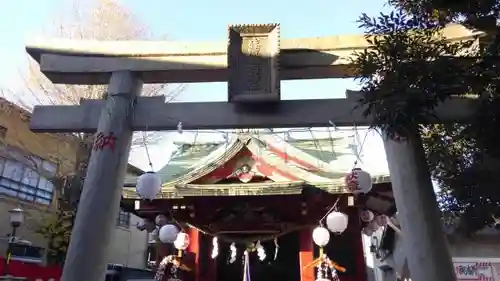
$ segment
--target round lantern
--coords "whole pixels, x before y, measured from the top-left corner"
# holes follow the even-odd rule
[[[161,180],[157,174],[153,172],[147,172],[139,176],[139,177],[136,184],[136,190],[137,194],[143,199],[146,199],[153,200],[161,190]]]
[[[312,236],[314,243],[320,247],[323,247],[327,245],[329,241],[330,237],[330,233],[329,232],[326,228],[322,227],[318,227],[313,230]]]
[[[166,243],[173,243],[176,239],[179,232],[179,230],[177,227],[177,226],[170,224],[166,224],[160,228],[159,233],[158,235],[161,242]]]
[[[189,235],[183,232],[179,232],[177,235],[175,240],[174,243],[173,242],[175,248],[179,250],[184,250],[189,246],[190,240]]]
[[[354,168],[345,178],[345,183],[350,192],[354,194],[367,193],[372,189],[372,180],[371,175],[367,172],[359,168]]]
[[[162,214],[160,214],[156,216],[155,220],[155,224],[159,226],[163,226],[163,225],[167,224],[168,220],[166,216]]]
[[[326,222],[328,229],[334,233],[341,233],[345,231],[348,225],[348,217],[346,214],[339,212],[334,211],[329,214],[326,218]]]
[[[368,222],[372,221],[375,217],[373,213],[369,210],[362,210],[360,214],[360,219],[364,222]]]

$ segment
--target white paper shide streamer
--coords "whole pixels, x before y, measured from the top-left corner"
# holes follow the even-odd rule
[[[234,263],[236,261],[237,257],[237,249],[235,243],[233,242],[230,246],[230,256],[229,263]]]
[[[264,247],[261,245],[260,241],[257,241],[256,245],[256,249],[259,260],[262,261],[266,258],[266,255]]]

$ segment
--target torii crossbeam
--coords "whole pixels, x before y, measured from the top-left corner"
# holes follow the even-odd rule
[[[362,35],[286,40],[280,41],[278,24],[261,25],[239,25],[229,27],[229,42],[212,43],[132,42],[108,42],[61,40],[38,41],[27,46],[28,53],[39,62],[41,71],[55,83],[76,84],[109,84],[107,100],[84,100],[80,105],[66,106],[35,106],[30,127],[35,132],[97,132],[63,273],[62,281],[104,280],[105,252],[117,214],[133,130],[175,130],[180,121],[186,129],[254,128],[327,126],[330,121],[338,125],[365,125],[372,121],[362,115],[362,108],[356,108],[356,93],[348,93],[346,99],[286,101],[280,100],[280,81],[284,79],[303,79],[348,77],[354,75],[349,66],[351,55],[368,47],[368,43]],[[404,217],[400,219],[407,243],[415,248],[408,256],[410,269],[416,280],[437,281],[452,280],[454,275],[444,235],[429,229],[440,228],[439,216],[433,195],[426,164],[422,159],[419,144],[404,144],[385,141],[397,207]],[[143,83],[192,82],[208,82],[228,81],[228,102],[202,103],[166,103],[160,98],[138,97]],[[441,121],[466,121],[471,115],[471,100],[455,99],[443,104],[436,112]],[[444,29],[443,34],[450,40],[473,40],[478,34],[456,25]],[[423,254],[434,256],[440,267],[430,266]]]

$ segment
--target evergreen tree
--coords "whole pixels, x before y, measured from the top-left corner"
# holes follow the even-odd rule
[[[500,126],[500,72],[497,66],[500,39],[498,25],[500,2],[493,0],[477,1],[399,0],[389,0],[395,12],[374,17],[363,14],[359,20],[373,46],[356,57],[353,62],[357,66],[364,95],[359,104],[367,107],[365,113],[375,117],[375,124],[392,137],[405,135],[411,130],[418,130],[423,142],[432,176],[440,186],[438,199],[445,218],[452,219],[463,233],[470,234],[494,222],[494,217],[500,213],[500,134],[495,133]],[[454,95],[478,100],[474,117],[466,123],[427,125],[437,121],[433,113],[436,106]],[[449,42],[439,34],[441,29],[451,23],[461,24],[474,31],[484,32],[476,40],[467,42]]]

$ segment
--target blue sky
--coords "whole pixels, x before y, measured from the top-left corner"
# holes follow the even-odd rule
[[[136,16],[148,25],[154,34],[167,35],[169,39],[186,41],[197,40],[226,40],[227,25],[245,23],[266,23],[275,22],[281,24],[281,38],[311,37],[344,34],[363,33],[358,29],[356,21],[360,14],[364,12],[374,16],[380,12],[389,10],[384,0],[353,0],[346,2],[334,0],[285,1],[281,0],[254,0],[250,2],[222,0],[200,1],[189,0],[179,1],[151,0],[122,0],[121,2],[132,10]],[[0,59],[2,66],[0,73],[0,88],[21,92],[22,84],[19,73],[26,63],[24,44],[25,40],[33,36],[39,37],[45,28],[50,27],[54,17],[61,12],[61,7],[70,0],[18,0],[5,2],[0,13],[0,33],[2,37]],[[350,79],[328,79],[326,80],[292,81],[282,82],[282,96],[287,99],[324,98],[342,97],[347,88],[354,89],[358,86]],[[178,99],[180,101],[207,101],[224,100],[226,96],[226,87],[224,83],[201,83],[199,84],[190,84]],[[165,155],[171,148],[160,148],[156,155]],[[380,151],[380,147],[369,146],[364,149]],[[377,153],[377,158],[384,155]],[[80,0],[81,4],[87,0]]]

